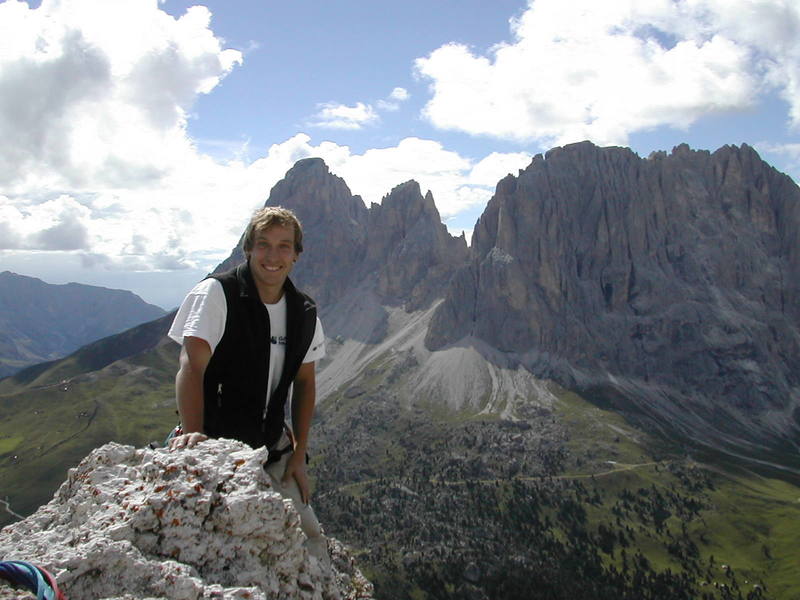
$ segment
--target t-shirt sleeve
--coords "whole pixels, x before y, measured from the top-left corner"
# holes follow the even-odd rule
[[[325,356],[325,342],[324,333],[321,322],[317,317],[316,323],[315,332],[308,350],[302,362],[305,363],[316,362]]]
[[[227,313],[227,307],[221,283],[215,279],[209,278],[200,282],[189,292],[178,310],[168,333],[169,337],[181,345],[185,336],[197,337],[207,341],[213,353],[223,335]]]

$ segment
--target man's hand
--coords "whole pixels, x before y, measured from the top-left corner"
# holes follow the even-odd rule
[[[305,504],[309,504],[310,488],[308,478],[306,473],[305,452],[294,451],[288,460],[281,482],[283,485],[287,485],[293,477],[297,484],[302,500]]]
[[[205,434],[198,432],[193,432],[180,435],[175,437],[170,440],[169,447],[170,451],[185,448],[191,448],[208,438]]]

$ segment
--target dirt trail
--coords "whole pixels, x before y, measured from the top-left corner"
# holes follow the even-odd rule
[[[631,464],[625,463],[613,463],[614,467],[608,470],[597,473],[573,474],[550,476],[519,476],[505,479],[501,478],[457,480],[443,480],[436,478],[429,478],[430,483],[452,486],[465,485],[469,483],[494,484],[499,482],[522,481],[535,481],[587,479],[607,476],[618,473],[656,465],[668,466],[669,461],[653,461],[649,462]],[[397,478],[387,478],[383,477],[347,484],[338,487],[334,490],[339,492],[377,482],[382,480],[388,482],[403,481]],[[327,492],[319,497],[325,497],[333,492]]]

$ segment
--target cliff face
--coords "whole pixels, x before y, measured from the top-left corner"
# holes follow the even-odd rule
[[[409,310],[425,307],[443,294],[442,284],[448,280],[456,268],[467,262],[468,250],[465,239],[452,237],[443,225],[430,191],[423,197],[419,185],[412,180],[396,187],[380,203],[370,206],[366,259],[362,269],[365,276],[369,273],[378,273],[378,292],[390,302],[406,302]]]
[[[472,247],[446,233],[430,193],[424,197],[415,181],[403,183],[369,209],[318,159],[301,160],[273,190],[266,204],[288,206],[298,214],[306,229],[307,249],[295,269],[294,279],[315,297],[336,334],[347,336],[363,315],[361,339],[375,344],[387,334],[387,307],[402,306],[408,311],[428,308],[441,299],[424,337],[428,351],[468,345],[475,339],[537,375],[581,391],[624,412],[632,408],[656,422],[668,422],[690,435],[711,423],[718,434],[761,443],[778,439],[791,444],[800,422],[800,187],[761,160],[750,146],[726,146],[711,154],[682,145],[643,160],[627,148],[600,148],[583,141],[536,156],[525,170],[502,179],[475,228]]]
[[[798,248],[800,225],[800,190],[789,178],[768,167],[749,146],[722,148],[712,154],[679,146],[669,155],[658,153],[645,160],[624,148],[599,148],[587,142],[550,150],[545,157],[538,155],[518,177],[506,176],[475,227],[470,264],[458,272],[427,333],[426,344],[436,350],[470,335],[514,356],[534,371],[580,387],[612,385],[615,378],[625,378],[630,386],[657,390],[708,418],[718,409],[733,409],[736,421],[759,416],[762,438],[765,427],[789,438],[799,424],[790,414],[800,402],[800,308]]]
[[[344,180],[330,173],[322,159],[304,159],[287,172],[285,179],[274,186],[266,205],[281,206],[294,210],[303,225],[304,233],[304,251],[293,272],[293,279],[303,282],[303,289],[322,305],[330,303],[356,282],[358,277],[353,267],[362,263],[365,251],[366,227],[368,212],[360,197],[352,195]]]

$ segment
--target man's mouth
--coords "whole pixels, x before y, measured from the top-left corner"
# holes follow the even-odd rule
[[[264,266],[265,271],[276,272],[278,271],[282,268],[278,266]]]

